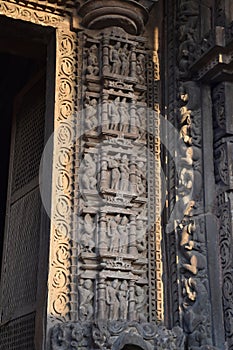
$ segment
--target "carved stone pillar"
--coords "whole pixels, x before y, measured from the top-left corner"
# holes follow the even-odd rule
[[[102,212],[100,213],[100,217],[99,221],[100,223],[99,240],[98,247],[99,251],[101,254],[107,251],[107,244],[106,240],[107,226],[106,212]]]
[[[135,255],[137,253],[136,246],[136,224],[135,215],[131,215],[130,218],[130,225],[129,242],[129,253],[133,255]]]
[[[156,154],[160,152],[154,136],[159,134],[159,126],[155,116],[153,96],[155,90],[154,77],[158,75],[151,60],[153,48],[149,46],[146,37],[146,24],[154,1],[146,0],[112,0],[110,6],[108,0],[81,1],[78,8],[78,15],[81,19],[81,25],[78,36],[80,49],[85,55],[79,59],[80,108],[84,110],[79,122],[85,129],[84,135],[80,135],[80,159],[76,158],[77,163],[78,179],[75,196],[78,200],[76,213],[80,228],[80,252],[77,265],[78,313],[73,315],[71,324],[62,325],[54,328],[52,335],[52,350],[61,345],[76,346],[81,349],[123,349],[125,345],[138,346],[143,349],[155,349],[162,345],[164,336],[168,331],[167,347],[183,347],[183,334],[177,337],[174,330],[167,330],[157,325],[157,315],[162,315],[162,305],[156,302],[156,297],[162,282],[161,270],[159,262],[155,279],[155,268],[158,259],[159,244],[154,244],[160,235],[159,219],[155,224],[155,212],[159,213],[160,193],[159,181],[154,178],[160,174],[159,162],[155,163],[154,150],[157,146]],[[151,137],[147,139],[147,118],[151,126]],[[157,209],[149,199],[154,198],[154,192],[157,196]],[[149,233],[148,223],[157,228]],[[77,329],[81,330],[80,334],[74,333]],[[154,189],[149,194],[149,186]],[[133,328],[134,337],[130,336]],[[153,155],[148,157],[149,150]],[[148,163],[151,168],[148,172]],[[74,339],[76,335],[77,346]]]
[[[104,36],[103,37],[102,43],[103,47],[103,54],[102,71],[103,75],[107,75],[109,72],[109,38]]]

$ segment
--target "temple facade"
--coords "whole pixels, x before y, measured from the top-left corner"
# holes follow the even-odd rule
[[[2,162],[0,210],[1,241],[0,246],[0,350],[175,350],[233,350],[233,111],[233,0],[0,0],[0,60],[2,68],[0,86],[0,109],[3,121],[1,133]]]

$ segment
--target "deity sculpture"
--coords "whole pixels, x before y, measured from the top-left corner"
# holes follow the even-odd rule
[[[119,97],[116,97],[116,98],[113,102],[109,104],[109,121],[110,119],[109,128],[112,130],[117,130],[120,122],[121,117],[120,119],[119,107],[120,101]]]
[[[183,255],[187,259],[189,263],[182,263],[182,267],[194,275],[198,274],[198,271],[204,269],[206,266],[206,261],[204,248],[204,241],[205,243],[204,235],[200,231],[200,226],[196,227],[196,225],[193,221],[189,224],[184,226],[182,230],[182,235],[180,245]]]
[[[147,303],[147,296],[145,291],[142,286],[136,285],[135,288],[135,296],[136,310],[137,318],[139,322],[147,322],[147,320],[145,316],[145,306]]]
[[[111,67],[111,73],[114,74],[120,74],[121,64],[120,54],[121,54],[120,50],[121,46],[120,42],[117,42],[114,47],[113,45],[110,50],[110,54],[109,58]]]
[[[90,101],[89,97],[86,101],[85,106],[85,128],[86,126],[88,130],[91,130],[96,128],[98,124],[97,111],[97,100],[95,99],[91,99]]]
[[[92,218],[90,214],[86,214],[82,223],[84,227],[84,231],[81,235],[80,240],[80,244],[82,249],[87,252],[92,253],[94,249],[95,245],[95,243],[93,239],[93,234],[95,229],[95,225]]]
[[[145,234],[146,236],[146,230],[145,226],[143,222],[143,220],[137,220],[136,233],[136,247],[139,253],[142,253],[146,251],[146,239]]]
[[[130,65],[129,58],[128,46],[126,43],[121,51],[120,57],[121,61],[121,75],[126,76],[130,75],[129,74],[129,69]]]
[[[79,173],[80,181],[80,185],[82,189],[84,189],[91,190],[96,189],[97,180],[96,177],[96,165],[91,155],[89,154],[85,154],[83,161],[81,163]]]
[[[137,165],[136,170],[136,187],[138,195],[140,196],[144,194],[145,194],[146,190],[145,182],[146,180],[146,173],[144,168],[144,164],[143,162],[139,162]]]
[[[119,303],[120,303],[119,310],[119,314],[120,312],[119,318],[122,320],[127,320],[128,308],[128,300],[129,296],[128,285],[126,280],[124,280],[120,285],[118,293]]]
[[[87,320],[91,320],[94,312],[92,302],[94,295],[93,290],[92,292],[93,286],[93,282],[89,279],[85,280],[80,280],[79,287],[78,285],[79,297],[79,304],[80,320],[82,321]]]
[[[118,230],[120,237],[120,239],[119,252],[123,253],[127,253],[128,243],[128,220],[126,216],[124,216],[118,226]]]
[[[93,75],[96,76],[99,74],[99,70],[98,53],[98,49],[96,45],[94,43],[89,49],[87,57],[87,74]]]
[[[123,98],[122,102],[120,103],[119,104],[118,110],[120,117],[120,131],[124,132],[125,134],[128,131],[130,123],[130,115],[128,109],[128,104],[126,102],[126,98]]]
[[[118,297],[118,293],[119,283],[117,279],[114,279],[112,282],[110,281],[107,282],[106,293],[106,303],[109,307],[109,319],[112,320],[118,320],[119,318],[119,309],[120,303]]]
[[[145,58],[143,54],[139,54],[137,58],[136,65],[136,70],[138,82],[139,84],[144,85],[145,83],[145,76],[144,78],[145,70]]]
[[[136,116],[135,114],[136,120],[136,126],[140,135],[140,138],[143,139],[144,139],[146,134],[147,128],[147,122],[146,109],[143,107],[138,107],[136,111]]]
[[[108,235],[110,238],[110,251],[113,252],[117,252],[119,251],[120,239],[120,234],[118,230],[118,226],[120,222],[121,218],[119,213],[116,217],[111,217],[108,222]]]
[[[127,155],[123,155],[123,156],[119,165],[120,173],[120,190],[123,191],[128,191],[129,183],[129,176],[130,170],[128,164],[128,160]]]
[[[121,175],[119,169],[119,164],[120,154],[118,154],[114,157],[111,157],[108,162],[108,166],[111,170],[111,189],[117,190],[119,186],[120,177]]]

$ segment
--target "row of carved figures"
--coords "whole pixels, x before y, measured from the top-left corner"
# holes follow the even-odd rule
[[[146,172],[144,166],[144,162],[140,161],[135,164],[135,160],[131,165],[127,156],[128,155],[122,155],[119,153],[113,156],[107,156],[107,159],[103,161],[104,164],[100,172],[102,174],[100,179],[101,187],[107,188],[107,187],[113,190],[119,190],[123,192],[130,191],[136,193],[140,196],[144,195],[146,192]],[[97,180],[97,167],[94,155],[89,154],[85,154],[84,158],[81,163],[79,171],[80,181],[80,186],[82,190],[96,190]]]
[[[85,102],[85,109],[84,126],[87,131],[91,130],[95,130],[98,126],[102,126],[107,124],[110,130],[119,131],[123,133],[135,132],[141,135],[145,135],[146,131],[146,111],[144,107],[136,107],[131,103],[127,102],[126,98],[120,99],[119,95],[113,101],[109,101],[107,106],[106,117],[103,116],[103,105],[102,108],[102,113],[100,113],[101,106],[98,103],[96,98],[87,98]],[[100,114],[102,114],[102,117],[100,121]]]
[[[107,228],[105,240],[107,243],[109,252],[119,253],[127,253],[128,251],[130,228],[130,224],[129,220],[126,215],[117,214],[116,216],[107,216]],[[95,236],[96,226],[95,220],[90,214],[86,214],[84,217],[79,219],[80,225],[78,241],[82,251],[92,253],[96,250],[96,240]],[[145,221],[139,219],[136,221],[135,236],[135,242],[133,242],[139,254],[145,253],[147,248],[146,235],[146,225]]]
[[[135,62],[132,58],[132,54],[128,44],[124,42],[123,47],[120,41],[115,44],[108,47],[107,59],[108,63],[108,72],[112,74],[121,75],[125,77],[131,76],[132,77],[136,76],[139,84],[144,86],[145,82],[145,55],[141,53],[135,54]],[[90,75],[98,76],[100,71],[100,57],[97,45],[93,44],[87,49],[86,56],[87,62],[86,73]]]
[[[146,307],[148,299],[147,292],[147,287],[138,285],[130,286],[130,281],[114,279],[106,281],[104,293],[104,305],[102,302],[97,305],[103,308],[99,313],[105,315],[106,320],[125,320],[129,319],[133,320],[137,320],[141,322],[146,322]],[[85,321],[92,320],[94,315],[94,282],[90,279],[80,279],[78,288],[79,302],[79,317],[81,321]],[[129,310],[131,307],[132,311]]]

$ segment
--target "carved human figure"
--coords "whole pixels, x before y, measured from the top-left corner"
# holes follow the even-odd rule
[[[202,232],[196,233],[201,230],[199,224],[196,228],[195,222],[191,222],[190,224],[184,226],[182,230],[181,243],[180,241],[181,250],[184,256],[190,263],[182,263],[182,267],[190,272],[195,276],[198,272],[206,267],[205,248],[204,241],[205,243],[204,235],[200,233]]]
[[[137,165],[136,170],[136,186],[137,192],[139,196],[143,194],[145,194],[146,190],[145,184],[146,176],[146,172],[144,168],[144,164],[143,162],[139,162]]]
[[[188,145],[192,145],[191,128],[191,122],[190,118],[187,118],[186,123],[187,124],[185,124],[181,127],[180,134],[180,138],[183,139],[184,143],[186,143]]]
[[[190,61],[192,61],[195,51],[196,47],[195,42],[196,41],[195,36],[195,31],[193,28],[186,26],[181,26],[180,29],[180,38],[179,55],[178,53],[180,72],[181,76],[187,74],[188,68],[190,64]]]
[[[80,320],[82,321],[87,320],[91,320],[94,312],[93,307],[93,299],[94,295],[93,290],[93,285],[92,280],[88,279],[86,280],[80,280],[79,287],[78,285],[79,297],[79,306]]]
[[[136,247],[139,253],[142,253],[146,251],[146,232],[145,223],[144,225],[143,220],[137,220],[136,231]]]
[[[97,100],[95,99],[91,99],[91,100],[88,98],[85,103],[85,128],[86,126],[88,130],[91,130],[96,128],[98,124],[97,111]]]
[[[129,66],[130,68],[129,55],[128,46],[126,43],[121,51],[120,57],[121,61],[121,75],[128,76],[129,74]]]
[[[96,76],[99,74],[99,70],[98,55],[98,49],[96,45],[94,43],[89,49],[87,55],[87,74],[93,75]]]
[[[145,291],[143,287],[136,285],[135,288],[135,306],[136,310],[137,318],[139,322],[146,322],[147,320],[145,313],[145,306],[147,303],[147,296]]]
[[[129,127],[130,123],[130,115],[128,109],[128,104],[126,102],[126,98],[123,98],[122,102],[119,103],[118,111],[120,116],[120,128],[119,126],[120,131],[124,132],[124,133],[128,132]]]
[[[210,338],[210,333],[209,335],[210,327],[210,322],[208,319],[208,310],[209,306],[208,297],[208,291],[207,281],[200,280],[192,278],[185,280],[184,290],[185,289],[186,296],[183,303],[184,313],[184,329],[188,336],[188,341],[190,345],[192,344],[192,349],[200,349],[200,346],[207,345]]]
[[[145,58],[143,54],[139,54],[137,57],[136,64],[136,70],[138,82],[139,84],[144,85],[145,83],[145,75],[144,77],[145,71]]]
[[[123,253],[127,253],[128,243],[128,222],[129,222],[127,217],[125,216],[124,215],[121,221],[118,226],[118,230],[120,237],[120,239],[119,252]]]
[[[120,174],[121,176],[119,169],[119,164],[120,154],[118,154],[114,157],[111,157],[108,162],[108,166],[111,170],[111,189],[117,190],[119,188]]]
[[[140,135],[141,140],[142,139],[145,138],[147,125],[146,124],[147,119],[146,118],[146,111],[144,107],[138,107],[136,113],[136,126]]]
[[[86,214],[82,223],[84,227],[84,231],[82,235],[81,234],[80,243],[81,247],[83,250],[83,251],[92,253],[94,249],[95,245],[95,243],[93,239],[93,234],[95,229],[95,225],[92,218],[90,214]]]
[[[109,307],[109,319],[112,320],[118,320],[119,318],[119,307],[120,305],[118,297],[118,293],[119,283],[117,279],[112,280],[112,284],[109,280],[107,283],[106,292],[106,303]]]
[[[130,170],[128,165],[129,161],[128,160],[127,155],[123,155],[123,156],[119,165],[120,173],[120,190],[123,191],[128,191],[129,183],[129,176]]]
[[[114,217],[111,217],[108,222],[108,235],[110,238],[110,251],[113,252],[117,252],[119,251],[120,239],[120,234],[118,230],[118,226],[120,222],[121,218],[120,214],[119,214]]]
[[[121,46],[120,42],[118,42],[115,44],[116,45],[111,47],[110,52],[109,58],[111,67],[111,73],[114,74],[120,74],[121,64],[120,53],[121,55]]]
[[[121,116],[120,118],[119,107],[120,101],[119,97],[115,97],[117,98],[112,102],[109,105],[109,128],[112,130],[118,130],[118,127],[120,122]]]
[[[184,217],[192,215],[192,211],[195,205],[195,201],[192,200],[194,174],[192,166],[193,162],[192,155],[193,157],[193,147],[185,147],[184,151],[186,156],[180,158],[179,169],[180,169],[179,176],[178,199],[176,203],[175,210],[172,212],[167,229],[171,230],[171,227],[173,220],[178,220],[182,221]]]
[[[128,285],[126,280],[124,280],[120,285],[118,293],[119,302],[120,306],[119,305],[120,320],[127,320],[128,308],[128,300],[129,296]]]
[[[96,188],[97,181],[96,176],[96,165],[91,155],[89,154],[85,154],[84,158],[80,166],[79,174],[80,180],[80,185],[82,189],[85,189],[92,190]]]

